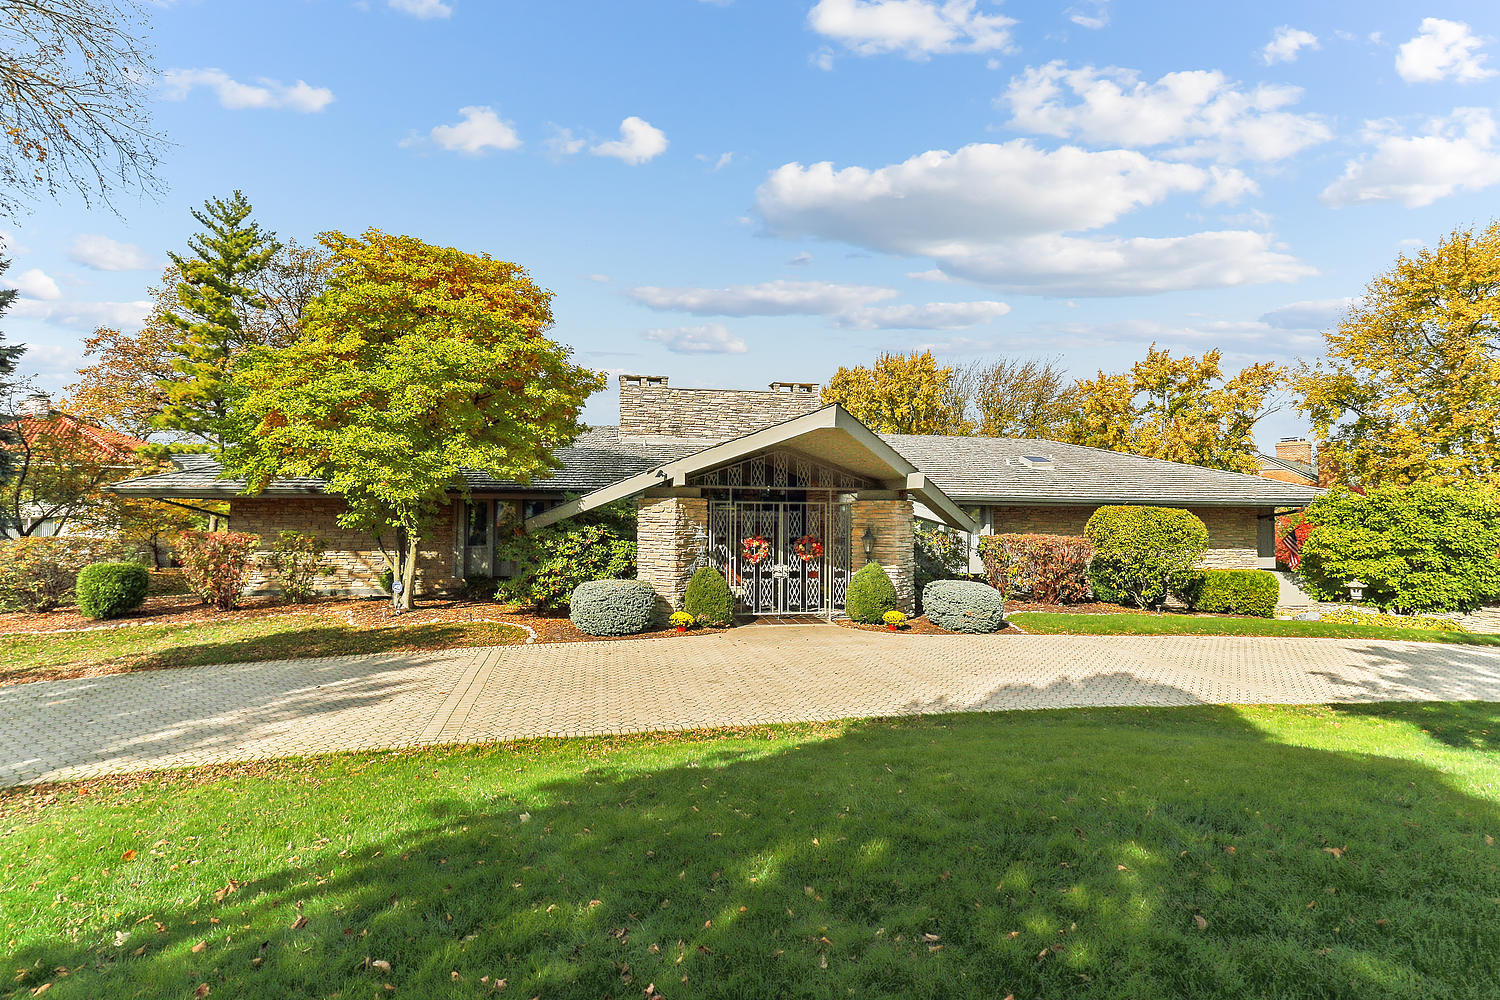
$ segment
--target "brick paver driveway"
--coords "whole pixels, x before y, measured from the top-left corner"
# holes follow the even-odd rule
[[[0,785],[326,751],[496,740],[543,735],[580,735],[882,715],[1077,706],[1500,699],[1500,652],[1452,645],[1341,640],[1215,637],[909,636],[824,627],[750,627],[719,635],[677,639],[574,643],[213,666],[0,687]]]

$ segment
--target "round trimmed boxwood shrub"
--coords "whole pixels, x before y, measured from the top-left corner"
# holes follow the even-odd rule
[[[147,596],[150,580],[148,569],[137,563],[125,562],[91,564],[79,571],[75,585],[76,603],[81,614],[94,619],[109,619],[119,617],[140,607]]]
[[[581,631],[594,636],[610,636],[637,634],[650,630],[656,619],[658,596],[652,586],[645,581],[608,579],[585,582],[575,587],[570,599],[570,619]]]
[[[1206,569],[1189,573],[1179,595],[1194,610],[1218,614],[1233,614],[1272,618],[1279,600],[1280,589],[1278,579],[1272,574],[1263,570],[1231,569]]]
[[[732,625],[735,609],[735,600],[727,582],[717,569],[710,567],[702,567],[693,574],[686,587],[684,598],[684,610],[699,622],[717,627]]]
[[[935,624],[950,631],[970,633],[991,633],[1005,626],[1004,601],[1000,592],[986,584],[969,581],[939,580],[928,584],[923,592],[923,605],[926,616]]]
[[[846,594],[845,611],[850,619],[861,623],[880,624],[886,611],[896,610],[896,591],[888,574],[878,563],[870,562],[853,574],[849,581]]]
[[[1187,510],[1150,506],[1104,506],[1095,511],[1086,524],[1085,535],[1096,551],[1089,567],[1090,583],[1098,600],[1111,603],[1130,604],[1145,608],[1161,607],[1172,590],[1203,557],[1208,547],[1208,532],[1202,520]]]

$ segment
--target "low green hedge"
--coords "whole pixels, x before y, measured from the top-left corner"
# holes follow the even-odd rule
[[[873,624],[881,624],[886,611],[897,610],[895,588],[887,572],[879,564],[871,562],[865,565],[850,578],[846,595],[845,611],[849,618],[858,622]]]
[[[710,567],[702,567],[693,574],[686,587],[684,598],[684,610],[699,623],[720,627],[732,624],[735,611],[735,600],[727,582],[717,569]]]
[[[1000,592],[987,584],[969,581],[940,580],[928,584],[923,590],[923,609],[928,619],[938,626],[950,631],[970,633],[991,633],[1005,626],[1004,601]]]
[[[106,619],[117,618],[138,608],[143,604],[150,587],[150,575],[143,565],[130,562],[93,563],[79,571],[75,585],[76,603],[81,614],[94,619]]]
[[[608,636],[636,634],[650,630],[657,619],[658,596],[652,586],[644,581],[607,579],[585,582],[574,588],[569,601],[571,621],[582,631],[592,636]]]
[[[1262,570],[1218,569],[1195,570],[1184,575],[1179,595],[1193,610],[1218,614],[1235,614],[1268,618],[1273,617],[1279,600],[1279,582],[1272,573]]]

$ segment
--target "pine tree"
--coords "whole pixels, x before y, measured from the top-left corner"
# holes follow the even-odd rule
[[[245,346],[247,314],[267,306],[255,290],[255,281],[281,247],[274,235],[249,219],[253,207],[239,190],[231,198],[206,200],[204,208],[191,213],[206,230],[189,239],[189,255],[169,254],[184,278],[176,287],[177,310],[162,317],[177,335],[169,350],[170,364],[177,376],[163,383],[168,402],[159,420],[162,427],[183,432],[217,447],[223,447],[229,370],[236,353]]]
[[[8,346],[4,345],[4,334],[0,332],[0,399],[11,401],[16,394],[14,378],[18,361],[25,351],[25,347],[20,345]],[[7,480],[11,475],[14,455],[8,446],[15,441],[15,430],[10,426],[14,420],[14,414],[6,413],[0,429],[0,482]],[[0,288],[0,318],[7,312],[18,294],[18,290],[11,288]],[[0,276],[10,267],[10,260],[0,257]]]

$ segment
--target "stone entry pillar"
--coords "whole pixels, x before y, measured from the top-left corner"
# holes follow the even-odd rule
[[[852,505],[851,516],[852,570],[857,571],[869,561],[877,562],[884,568],[895,586],[898,609],[912,615],[915,610],[915,568],[912,501],[902,499],[856,499]],[[863,536],[867,527],[872,529],[875,537],[871,560],[865,557]]]
[[[696,488],[674,491],[651,491],[637,499],[638,579],[652,584],[661,598],[674,610],[681,610],[687,584],[695,563],[703,554],[707,543],[708,503]]]

